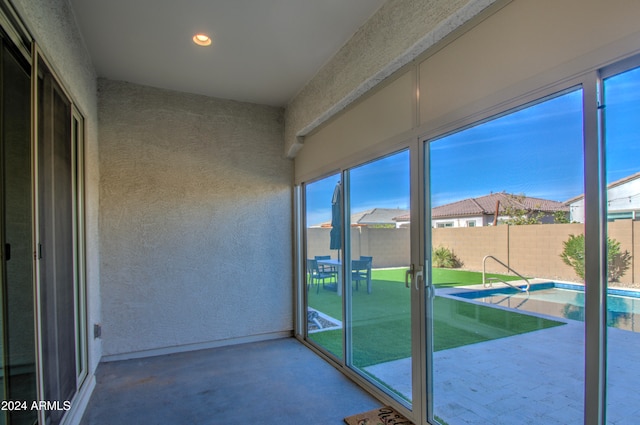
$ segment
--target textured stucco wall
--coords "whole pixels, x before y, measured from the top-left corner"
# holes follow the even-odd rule
[[[98,191],[99,178],[98,145],[97,78],[91,61],[83,42],[67,0],[13,0],[15,7],[42,51],[77,106],[81,111],[85,120],[85,196],[86,263],[88,326],[101,321],[101,308],[99,274]],[[101,339],[93,339],[91,332],[88,339],[89,345],[89,363],[90,373],[95,370],[102,354]]]
[[[104,355],[115,355],[288,331],[293,328],[292,263],[292,183],[293,163],[282,154],[283,111],[278,108],[216,99],[100,79],[99,84],[101,195],[101,278],[103,295]]]
[[[343,47],[288,104],[285,117],[285,153],[292,158],[303,147],[299,136],[305,136],[403,66],[409,63],[418,56],[497,1],[493,0],[389,0],[365,23]]]

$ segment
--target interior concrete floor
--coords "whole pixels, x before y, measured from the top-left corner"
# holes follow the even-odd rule
[[[282,339],[146,358],[104,363],[99,364],[96,374],[97,384],[80,425],[153,424],[316,424],[320,425],[343,424],[343,417],[380,407],[380,403],[324,360],[294,338]]]

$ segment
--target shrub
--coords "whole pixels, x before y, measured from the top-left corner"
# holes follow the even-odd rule
[[[560,256],[564,263],[572,267],[577,275],[583,280],[585,279],[585,248],[584,235],[569,235],[569,239],[563,243],[564,249]],[[631,254],[627,251],[621,252],[620,247],[620,243],[614,239],[607,237],[607,254],[608,280],[611,282],[617,282],[626,272],[630,266],[631,260]]]
[[[580,279],[584,280],[585,263],[584,250],[584,235],[580,235],[576,236],[571,233],[568,240],[563,243],[564,249],[560,256],[564,263],[572,267]]]
[[[555,211],[553,214],[555,224],[561,224],[570,223],[569,214],[568,212],[564,211]]]
[[[442,246],[433,249],[432,258],[432,262],[434,267],[441,268],[456,268],[462,265],[461,261],[460,261],[453,252],[454,251]]]

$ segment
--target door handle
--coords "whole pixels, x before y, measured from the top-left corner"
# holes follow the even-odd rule
[[[410,277],[410,275],[412,280],[413,278],[414,271],[415,269],[413,264],[411,264],[409,269],[407,271],[406,269],[405,280],[405,284],[406,288],[409,288],[410,287],[409,283]]]
[[[405,277],[405,284],[406,288],[410,288],[410,281],[414,283],[416,290],[419,290],[419,282],[423,280],[423,272],[421,267],[417,267],[412,263],[410,267],[406,272]]]
[[[415,273],[415,279],[414,277],[415,285],[415,289],[418,290],[419,290],[419,284],[424,280],[424,276],[422,268],[421,268],[416,272]]]

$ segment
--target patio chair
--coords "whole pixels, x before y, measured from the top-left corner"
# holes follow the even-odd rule
[[[367,286],[368,293],[371,293],[371,266],[372,262],[369,260],[352,260],[352,268],[351,279],[352,283],[355,282],[356,286],[356,292],[359,288],[359,282],[364,281]]]
[[[337,286],[337,278],[335,273],[327,272],[320,270],[317,259],[307,259],[307,275],[308,291],[315,282],[317,288],[317,292],[319,294],[320,282],[322,282],[323,289],[325,286],[325,282],[327,279],[335,281]]]

